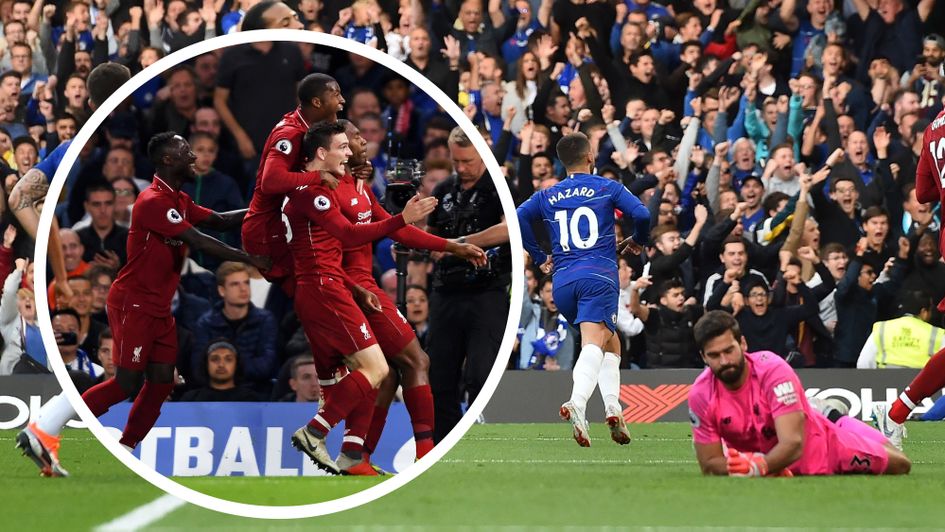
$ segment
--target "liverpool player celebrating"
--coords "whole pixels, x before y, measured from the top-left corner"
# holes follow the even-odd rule
[[[413,198],[408,202],[402,214],[371,224],[351,225],[338,210],[340,199],[324,185],[310,185],[291,192],[284,210],[293,236],[289,244],[293,259],[297,285],[296,311],[311,345],[319,371],[336,368],[344,361],[353,371],[332,388],[329,400],[323,401],[316,416],[292,436],[293,445],[306,454],[320,467],[330,472],[338,473],[339,469],[328,453],[325,441],[326,434],[366,398],[373,401],[375,391],[388,372],[388,366],[363,313],[351,296],[352,282],[342,268],[342,241],[351,246],[365,244],[422,219],[434,209],[437,200]],[[339,179],[345,175],[345,164],[351,154],[343,124],[323,122],[314,125],[305,136],[303,143],[305,156],[311,160],[305,168],[310,171],[329,172]],[[359,451],[348,457],[360,461]]]
[[[711,311],[701,318],[694,328],[695,339],[707,367],[696,380],[689,393],[689,406],[696,457],[704,474],[739,476],[771,476],[865,474],[907,474],[912,466],[910,460],[892,445],[876,430],[853,418],[844,416],[833,423],[809,405],[802,384],[793,369],[779,356],[770,352],[745,353],[747,345],[734,318],[724,311]]]
[[[120,442],[129,450],[134,448],[148,433],[160,414],[160,407],[173,389],[173,378],[178,349],[175,323],[171,310],[171,300],[179,284],[186,246],[224,260],[247,262],[261,269],[270,266],[268,258],[248,255],[200,232],[193,226],[222,231],[238,227],[246,210],[217,213],[196,205],[186,193],[180,191],[181,184],[195,179],[194,164],[196,157],[187,141],[172,132],[158,134],[149,141],[148,154],[157,171],[152,184],[138,196],[128,238],[128,261],[109,291],[107,310],[115,348],[113,355],[117,370],[115,377],[93,387],[82,396],[94,415],[101,416],[113,405],[137,394]],[[38,420],[17,436],[17,446],[36,462],[46,476],[67,476],[58,459],[59,431],[76,412],[61,394],[42,410]]]
[[[321,121],[334,121],[345,103],[337,82],[330,76],[316,73],[307,76],[299,83],[298,94],[300,104],[298,108],[284,116],[267,139],[259,166],[253,195],[242,228],[242,242],[247,252],[271,257],[273,268],[261,272],[269,281],[280,284],[290,297],[294,292],[294,277],[292,273],[292,259],[289,252],[281,210],[286,194],[300,186],[318,183],[319,179],[330,188],[337,186],[337,180],[329,173],[322,173],[320,178],[314,174],[302,171],[302,139],[311,124]]]
[[[898,449],[902,448],[902,439],[905,435],[904,422],[920,402],[945,386],[945,348],[932,356],[920,372],[888,409],[886,404],[877,404],[874,408],[874,413],[878,427]],[[927,203],[938,201],[945,202],[945,110],[929,124],[924,133],[924,141],[916,172],[915,189],[917,201]],[[945,231],[941,231],[939,247],[945,258]],[[939,312],[945,312],[945,298],[938,305]]]
[[[367,312],[366,317],[385,356],[394,364],[400,375],[405,405],[411,417],[416,445],[416,459],[422,458],[433,446],[433,399],[429,383],[429,358],[420,345],[413,330],[394,303],[376,283],[372,272],[373,256],[371,243],[353,245],[346,243],[343,252],[343,268],[353,282],[373,293],[380,303],[381,312]],[[367,223],[386,220],[391,217],[365,183],[355,178],[351,173],[370,176],[373,170],[366,156],[367,142],[354,124],[346,120],[338,120],[344,126],[351,153],[347,163],[352,172],[344,174],[335,193],[342,213],[351,223]],[[364,445],[368,453],[372,452],[381,434],[397,383],[397,372],[390,372],[375,405],[365,409],[357,408],[346,419],[346,436],[342,451],[360,451],[362,439],[367,435]],[[449,252],[483,266],[486,260],[484,252],[474,245],[457,243],[430,234],[411,226],[407,226],[389,235],[392,239],[410,248]],[[337,462],[343,472],[362,460],[349,458],[349,454],[341,454]],[[370,424],[370,433],[367,426],[361,431],[365,410]],[[323,386],[323,391],[328,399],[331,386]]]

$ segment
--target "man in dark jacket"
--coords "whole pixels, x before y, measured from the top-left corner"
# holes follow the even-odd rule
[[[867,246],[865,238],[861,238],[855,249],[856,256],[850,263],[844,276],[838,284],[835,296],[838,320],[835,332],[836,351],[835,358],[835,366],[854,368],[861,348],[868,337],[875,322],[880,308],[894,308],[894,299],[905,273],[905,264],[909,249],[907,245],[900,247],[898,257],[889,259],[881,274],[877,274],[875,268],[863,259]]]
[[[253,402],[262,400],[262,397],[250,388],[241,385],[241,365],[236,347],[225,339],[216,339],[208,347],[201,361],[207,385],[184,393],[180,400],[185,401],[217,402],[222,401],[244,401]]]
[[[736,316],[750,352],[764,350],[772,351],[785,358],[790,353],[786,343],[790,332],[802,321],[816,316],[818,311],[816,299],[805,285],[799,284],[798,290],[802,297],[802,303],[798,305],[790,305],[775,307],[770,307],[771,297],[768,287],[762,280],[753,279],[748,281],[748,295],[746,305]]]
[[[682,368],[703,367],[693,335],[693,326],[703,313],[702,307],[691,297],[686,301],[684,287],[680,279],[671,279],[663,283],[659,290],[659,305],[649,306],[640,304],[640,291],[652,285],[651,278],[641,277],[631,289],[630,304],[631,313],[645,323],[647,353],[646,364],[647,369],[660,368]]]
[[[241,263],[225,262],[216,270],[218,292],[223,300],[210,311],[200,317],[195,328],[194,353],[192,363],[194,376],[203,375],[204,354],[212,338],[226,338],[237,347],[245,381],[257,391],[268,396],[278,365],[276,350],[277,325],[274,318],[268,311],[255,307],[250,301],[249,272]]]

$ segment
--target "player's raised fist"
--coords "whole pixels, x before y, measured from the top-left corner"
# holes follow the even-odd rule
[[[437,202],[437,198],[431,197],[420,199],[420,195],[415,195],[406,204],[402,213],[405,223],[410,224],[423,220],[428,215],[435,209]]]

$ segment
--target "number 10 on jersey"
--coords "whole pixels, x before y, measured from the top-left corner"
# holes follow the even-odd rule
[[[571,250],[571,242],[579,249],[587,249],[593,247],[596,243],[599,236],[598,231],[598,221],[595,212],[589,207],[583,206],[574,210],[571,214],[570,221],[568,219],[568,211],[562,210],[555,212],[555,219],[558,223],[560,236],[559,241],[562,251],[567,252]],[[582,238],[579,229],[579,223],[582,218],[586,219],[588,224],[589,232],[587,238]]]

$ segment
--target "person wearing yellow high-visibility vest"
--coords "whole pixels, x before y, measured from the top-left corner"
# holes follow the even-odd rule
[[[872,331],[861,351],[856,368],[923,368],[929,359],[933,355],[945,346],[945,330],[931,325],[926,321],[931,317],[932,299],[920,292],[911,291],[903,294],[898,308],[903,315],[898,318],[874,323]]]

